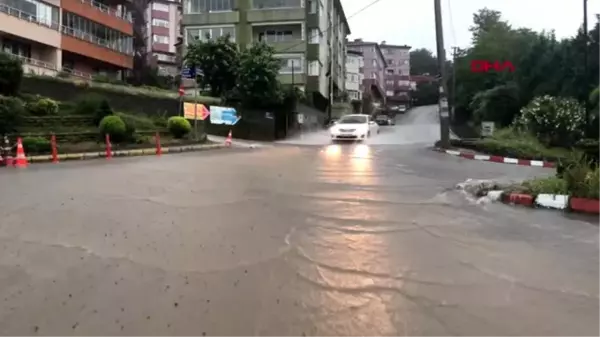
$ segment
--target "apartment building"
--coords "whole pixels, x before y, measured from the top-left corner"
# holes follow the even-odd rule
[[[188,45],[191,41],[228,35],[244,49],[253,42],[263,41],[272,45],[277,51],[277,56],[281,61],[281,66],[279,80],[284,84],[293,85],[304,91],[318,94],[323,99],[328,97],[333,86],[333,95],[345,91],[345,74],[346,36],[351,33],[340,0],[183,0],[183,17],[184,45]]]
[[[133,31],[131,15],[126,9],[122,0],[101,1],[81,0],[5,0],[0,3],[0,43],[3,51],[20,57],[24,62],[24,71],[55,76],[62,71],[68,72],[74,75],[89,78],[95,74],[120,77],[129,69],[133,68]]]
[[[410,51],[411,47],[406,45],[391,45],[384,41],[379,45],[385,58],[387,66],[385,70],[385,86],[386,104],[389,109],[394,110],[400,105],[406,105],[410,100]]]
[[[363,53],[358,51],[348,50],[346,57],[346,83],[345,85],[349,100],[362,100],[363,91],[364,91],[363,85],[364,75],[364,60]]]
[[[378,104],[385,103],[385,69],[387,68],[387,64],[379,44],[375,42],[367,42],[360,39],[356,39],[353,41],[347,43],[348,49],[349,50],[362,53],[364,61],[364,72],[363,87],[365,91],[371,94],[373,98]]]
[[[149,5],[146,13],[147,23],[147,47],[153,62],[158,68],[159,74],[174,76],[178,75],[177,52],[176,45],[182,36],[181,29],[182,7],[180,1],[162,0],[153,0]]]

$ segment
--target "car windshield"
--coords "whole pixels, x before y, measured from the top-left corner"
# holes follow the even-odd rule
[[[367,116],[344,116],[346,117],[342,117],[338,122],[338,124],[358,124],[367,123]]]

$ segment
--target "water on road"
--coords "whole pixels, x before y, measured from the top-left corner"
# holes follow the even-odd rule
[[[314,141],[314,146],[290,145],[251,150],[243,149],[153,157],[32,166],[26,170],[0,170],[0,333],[6,335],[501,335],[598,335],[598,227],[596,218],[566,216],[555,212],[514,208],[498,204],[477,204],[453,189],[455,184],[469,178],[521,179],[550,172],[546,169],[463,160],[425,149],[426,122],[418,137],[408,125],[426,117],[408,114],[401,124],[380,135],[383,143],[331,145]]]

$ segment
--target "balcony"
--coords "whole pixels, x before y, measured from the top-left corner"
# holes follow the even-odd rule
[[[61,6],[63,10],[80,16],[95,22],[100,23],[106,26],[129,35],[133,35],[133,31],[131,13],[112,7],[103,4],[92,0],[61,0]]]
[[[252,3],[247,12],[247,20],[249,23],[258,22],[290,21],[303,21],[306,17],[306,11],[303,5],[304,0],[286,0],[282,1],[262,0],[252,0]]]
[[[304,23],[295,23],[293,24],[278,25],[258,24],[254,24],[252,27],[252,42],[264,41],[275,48],[276,52],[291,53],[302,53],[306,52],[307,45],[304,34]]]
[[[133,68],[133,56],[119,51],[116,44],[106,40],[101,39],[86,33],[64,26],[63,25],[61,30],[63,34],[61,46],[62,49],[72,53],[85,56],[89,58],[99,60],[122,68],[129,69]]]
[[[21,37],[28,40],[58,48],[60,47],[61,39],[59,31],[60,23],[50,20],[41,18],[8,6],[4,4],[0,3],[0,17],[0,32],[7,33],[12,35]]]

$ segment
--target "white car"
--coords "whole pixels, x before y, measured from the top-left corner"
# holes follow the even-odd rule
[[[340,118],[334,125],[330,127],[330,136],[333,141],[340,140],[365,140],[373,134],[379,133],[379,126],[373,121],[372,121],[368,115],[352,114],[354,115],[346,115]]]

